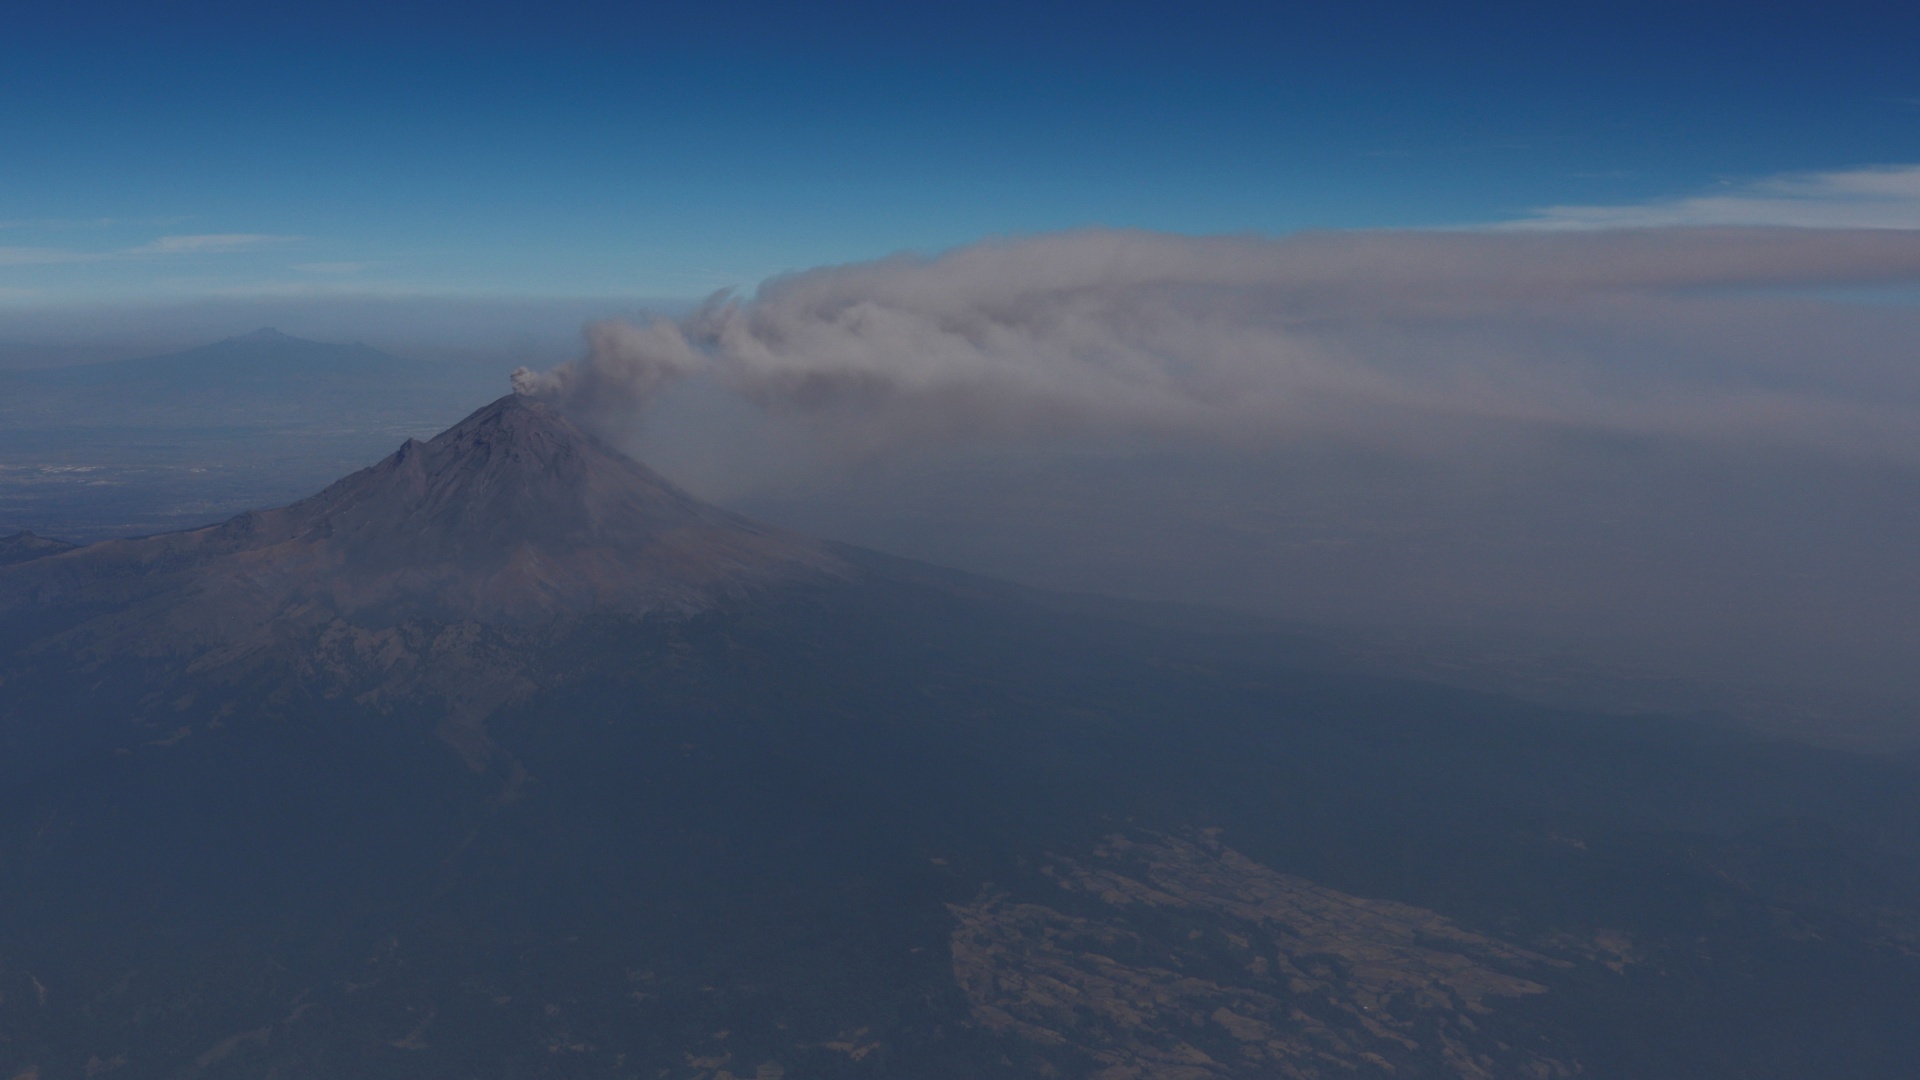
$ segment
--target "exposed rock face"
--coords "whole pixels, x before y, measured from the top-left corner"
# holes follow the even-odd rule
[[[1405,904],[1355,897],[1260,865],[1211,838],[1151,837],[1142,844],[1114,835],[1088,864],[1062,858],[1046,871],[1065,890],[1101,901],[1106,917],[1089,918],[986,894],[970,906],[952,905],[954,976],[967,994],[976,1022],[1043,1046],[1075,1046],[1089,1051],[1103,1080],[1222,1080],[1226,1078],[1427,1075],[1467,1078],[1572,1076],[1574,1065],[1497,1032],[1500,1000],[1547,993],[1532,976],[1571,964],[1461,927],[1434,912]]]
[[[271,625],[282,631],[343,621],[358,627],[383,628],[420,620],[526,628],[586,614],[690,613],[765,585],[844,572],[824,546],[709,506],[574,426],[555,409],[509,394],[426,443],[410,440],[390,457],[288,507],[244,514],[222,524],[185,532],[98,544],[0,572],[0,611],[116,609],[93,629],[121,640],[134,634],[140,652],[193,652],[235,643]]]

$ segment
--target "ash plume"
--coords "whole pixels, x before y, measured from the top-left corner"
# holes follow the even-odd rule
[[[563,364],[549,372],[535,372],[523,366],[511,374],[512,387],[518,393],[563,404],[572,413],[591,424],[602,427],[641,414],[660,391],[704,367],[704,358],[693,351],[679,329],[669,321],[660,320],[638,327],[619,321],[600,321],[586,327],[588,351],[584,360]]]
[[[842,447],[866,452],[919,443],[1148,431],[1229,441],[1327,433],[1402,439],[1422,424],[1503,421],[1629,433],[1810,444],[1920,457],[1920,374],[1904,362],[1910,317],[1855,318],[1811,290],[1920,279],[1920,231],[1676,227],[1584,233],[1363,233],[1203,238],[1104,229],[975,244],[931,257],[905,255],[777,277],[749,297],[721,293],[684,318],[590,326],[586,356],[545,373],[516,372],[514,385],[602,428],[630,422],[682,379],[706,377],[775,415],[798,420]]]

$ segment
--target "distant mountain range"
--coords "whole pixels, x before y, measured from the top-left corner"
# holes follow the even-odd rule
[[[1094,1077],[1117,1080],[1301,1077],[1906,1077],[1920,1057],[1920,778],[1915,762],[1764,742],[1677,723],[1546,710],[1487,695],[1328,670],[1301,643],[1242,623],[1052,595],[792,534],[704,505],[538,403],[509,396],[298,503],[187,531],[66,548],[16,536],[0,547],[0,1077],[756,1077]]]
[[[157,531],[218,519],[245,508],[283,502],[417,434],[433,433],[499,391],[504,374],[463,365],[409,361],[360,344],[315,343],[264,328],[251,334],[163,356],[36,370],[0,372],[0,530],[26,527],[76,539]]]
[[[233,424],[346,423],[420,409],[454,382],[472,378],[467,372],[398,358],[361,343],[341,344],[310,341],[265,328],[245,335],[167,355],[62,367],[0,373],[0,413],[9,423],[45,427],[109,427],[129,424],[181,428]]]
[[[363,343],[339,344],[303,340],[268,327],[251,333],[175,353],[139,358],[16,372],[10,376],[22,384],[55,387],[138,385],[151,388],[205,389],[239,383],[273,387],[285,380],[323,381],[412,374],[420,365],[386,354]]]

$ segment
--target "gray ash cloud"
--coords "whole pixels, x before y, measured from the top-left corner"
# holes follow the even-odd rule
[[[591,326],[585,356],[544,373],[516,372],[515,386],[608,428],[640,416],[662,392],[691,377],[707,378],[778,416],[803,419],[841,445],[863,451],[908,444],[1084,433],[1161,432],[1235,439],[1327,433],[1401,439],[1424,425],[1506,421],[1633,434],[1813,444],[1856,451],[1920,455],[1920,376],[1903,363],[1904,336],[1809,292],[1920,278],[1920,234],[1891,230],[1654,229],[1575,233],[1358,233],[1202,238],[1103,229],[976,244],[931,257],[903,256],[785,275],[746,297],[720,293],[685,317]]]

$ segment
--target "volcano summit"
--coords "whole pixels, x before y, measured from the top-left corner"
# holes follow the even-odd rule
[[[536,1078],[1079,1077],[1124,1080],[1297,1077],[1905,1076],[1920,1054],[1920,774],[1913,763],[1754,740],[1676,721],[1581,715],[1339,670],[1311,642],[1230,619],[1039,593],[795,535],[706,505],[533,400],[512,395],[303,501],[204,528],[82,547],[12,538],[0,586],[0,1077]]]
[[[303,501],[198,530],[100,544],[21,572],[36,585],[9,589],[12,604],[83,603],[129,589],[159,597],[172,590],[210,622],[252,628],[278,621],[339,618],[363,625],[423,619],[526,625],[593,613],[693,612],[766,584],[838,572],[844,568],[819,544],[710,507],[576,427],[549,407],[515,393],[492,403],[427,443],[409,440],[393,455]]]

